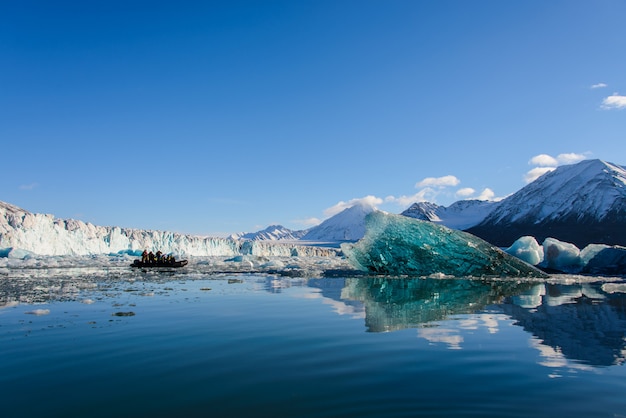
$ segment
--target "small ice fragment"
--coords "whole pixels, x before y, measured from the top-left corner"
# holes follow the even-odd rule
[[[30,314],[38,316],[47,315],[51,312],[50,311],[49,309],[36,309],[32,311],[26,311],[25,314]]]
[[[626,284],[622,283],[606,283],[602,285],[602,290],[607,293],[613,294],[614,293],[626,293]]]

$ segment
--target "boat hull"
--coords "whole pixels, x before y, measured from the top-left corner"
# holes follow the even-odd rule
[[[183,267],[188,264],[188,260],[183,260],[172,262],[162,262],[144,263],[139,260],[135,260],[133,264],[129,265],[132,267],[143,268],[152,268],[156,267],[161,268],[176,268]]]

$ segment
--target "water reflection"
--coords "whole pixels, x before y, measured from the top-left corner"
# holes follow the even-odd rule
[[[532,284],[519,284],[510,281],[502,282],[456,279],[428,279],[348,278],[342,293],[343,298],[361,301],[365,305],[367,330],[371,332],[379,332],[418,327],[424,324],[445,319],[452,315],[475,313],[489,305],[501,303],[506,296],[528,289]]]
[[[626,285],[613,283],[592,283],[562,284],[450,279],[347,278],[339,294],[336,283],[331,289],[325,289],[323,280],[312,281],[308,284],[320,288],[326,297],[337,298],[350,303],[357,301],[364,305],[366,330],[370,332],[381,332],[412,328],[418,328],[418,335],[432,342],[444,342],[451,348],[461,348],[462,339],[459,330],[439,327],[437,323],[458,315],[474,314],[470,318],[457,322],[456,327],[465,330],[482,327],[493,333],[498,332],[498,321],[514,319],[514,323],[532,335],[532,343],[546,359],[544,365],[552,366],[561,365],[567,359],[583,364],[595,366],[606,366],[623,364],[626,358]]]
[[[542,345],[552,347],[555,352],[545,355],[551,359],[557,359],[561,356],[595,366],[608,366],[623,363],[626,357],[626,294],[618,292],[607,293],[600,284],[565,285],[557,284],[538,284],[532,290],[536,299],[529,305],[518,303],[520,299],[525,300],[528,293],[512,297],[508,302],[500,306],[505,313],[516,320],[517,324],[533,335]]]
[[[418,336],[434,343],[442,343],[453,349],[462,349],[464,335],[471,330],[483,329],[492,334],[500,332],[502,321],[519,326],[531,335],[530,344],[539,351],[546,366],[559,367],[573,362],[577,365],[599,367],[624,364],[626,357],[626,283],[593,281],[582,282],[562,281],[530,282],[507,280],[423,279],[364,277],[306,279],[265,275],[237,276],[208,276],[213,280],[221,278],[234,287],[249,280],[255,282],[254,289],[265,292],[282,293],[293,287],[309,288],[313,295],[323,298],[338,314],[351,316],[363,322],[368,332],[385,332],[411,328],[417,329]],[[130,272],[126,269],[76,269],[65,269],[60,272],[20,270],[0,279],[0,309],[12,307],[18,304],[34,304],[55,301],[83,300],[95,291],[100,298],[109,298],[126,291],[124,286],[142,283],[137,289],[154,294],[170,282],[200,279],[206,280],[208,275],[191,272],[158,272],[150,273]]]

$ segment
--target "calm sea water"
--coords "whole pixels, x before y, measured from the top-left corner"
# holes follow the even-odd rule
[[[63,277],[0,277],[0,403],[3,417],[538,417],[626,417],[626,286],[620,283],[528,282],[437,279],[351,278],[312,279],[246,275],[167,274],[96,276],[77,271]]]

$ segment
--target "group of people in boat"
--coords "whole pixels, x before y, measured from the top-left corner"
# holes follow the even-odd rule
[[[156,252],[156,254],[151,251],[143,250],[141,262],[148,264],[165,263],[172,264],[176,261],[173,255],[164,255],[160,250]]]

